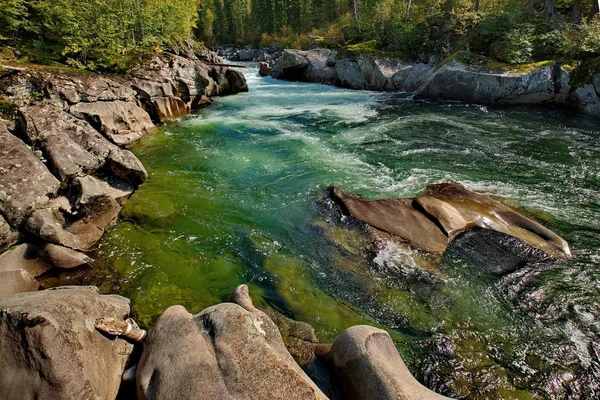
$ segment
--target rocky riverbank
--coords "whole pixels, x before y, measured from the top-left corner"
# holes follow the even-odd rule
[[[1,66],[0,71],[0,90],[5,118],[14,118],[0,121],[0,252],[5,252],[0,257],[0,296],[39,289],[41,283],[35,279],[52,268],[67,269],[94,263],[85,253],[92,248],[115,221],[124,203],[147,178],[148,174],[137,158],[125,148],[163,121],[179,117],[211,102],[210,97],[248,91],[244,76],[240,72],[223,66],[220,58],[208,51],[197,54],[191,51],[179,54],[158,54],[150,60],[132,70],[130,76],[108,76],[63,69],[34,66]]]
[[[570,109],[593,115],[600,115],[600,71],[588,67],[595,62],[588,62],[575,69],[558,63],[548,63],[544,65],[533,65],[523,71],[504,65],[503,69],[468,65],[452,57],[436,63],[423,63],[372,55],[368,52],[350,52],[342,50],[318,49],[305,51],[286,49],[271,63],[263,60],[260,65],[264,75],[270,74],[274,77],[280,79],[321,83],[362,90],[413,92],[416,100],[461,101],[493,105],[544,105]]]
[[[391,338],[385,331],[369,326],[354,326],[342,332],[332,345],[319,344],[311,326],[277,315],[278,327],[268,315],[255,307],[244,284],[234,291],[230,301],[207,308],[197,315],[190,314],[181,306],[170,307],[160,317],[143,345],[126,338],[97,330],[99,320],[125,321],[130,315],[129,300],[119,296],[101,295],[95,287],[63,287],[37,292],[16,294],[0,298],[0,378],[1,398],[78,399],[110,399],[135,397],[127,382],[134,381],[138,399],[340,399],[442,399],[446,398],[422,386],[411,374],[399,355]],[[288,349],[303,348],[293,358]]]

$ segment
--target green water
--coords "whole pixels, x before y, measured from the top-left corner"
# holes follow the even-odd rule
[[[169,305],[183,304],[191,313],[225,300],[237,285],[248,282],[255,304],[276,309],[290,317],[313,324],[321,341],[330,342],[345,328],[362,322],[388,329],[412,371],[423,383],[445,394],[467,398],[591,398],[600,392],[600,318],[597,311],[600,300],[600,120],[556,111],[518,108],[500,109],[460,104],[433,105],[413,102],[403,95],[353,91],[326,86],[278,81],[258,77],[255,68],[245,70],[251,92],[215,100],[215,104],[143,138],[133,150],[149,171],[149,179],[126,204],[117,227],[105,236],[97,252],[118,270],[120,293],[130,298],[138,321],[149,327]],[[417,196],[428,184],[456,180],[471,189],[491,194],[526,210],[568,240],[576,259],[566,264],[533,265],[501,279],[481,274],[477,266],[451,252],[438,264],[425,255],[391,245],[372,258],[364,249],[368,245],[359,232],[340,224],[328,201],[322,201],[325,188],[333,182],[346,191],[372,198]],[[436,278],[434,284],[406,278],[421,267]]]

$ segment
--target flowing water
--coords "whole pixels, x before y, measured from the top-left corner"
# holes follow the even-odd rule
[[[251,92],[215,100],[213,105],[147,136],[133,150],[150,172],[149,179],[126,204],[118,226],[104,237],[97,253],[116,267],[121,294],[131,298],[137,319],[149,327],[169,305],[183,304],[191,313],[225,300],[237,284],[248,283],[255,303],[312,324],[322,342],[332,341],[340,331],[354,324],[367,323],[388,330],[413,373],[425,384],[443,393],[464,398],[598,398],[600,394],[600,197],[600,125],[597,119],[547,109],[493,108],[455,103],[438,105],[412,102],[406,95],[353,91],[320,85],[260,79],[255,68],[245,70]],[[348,192],[372,198],[417,196],[431,183],[455,181],[524,209],[569,241],[575,258],[567,263],[536,263],[502,277],[485,274],[478,262],[453,249],[437,262],[418,252],[391,244],[373,256],[365,250],[368,245],[358,230],[342,222],[324,193],[332,182]],[[422,270],[436,279],[419,279]]]

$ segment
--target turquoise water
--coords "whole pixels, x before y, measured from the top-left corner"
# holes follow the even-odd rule
[[[327,86],[259,78],[255,68],[244,69],[251,92],[217,99],[213,105],[145,137],[133,150],[151,174],[148,180],[125,206],[118,227],[105,236],[97,252],[117,268],[120,293],[131,298],[137,320],[149,327],[168,305],[183,304],[191,313],[225,300],[236,285],[247,282],[256,303],[313,324],[321,341],[331,342],[342,329],[364,322],[388,330],[413,373],[425,384],[448,395],[471,398],[582,398],[599,393],[600,324],[598,314],[600,299],[600,125],[597,119],[547,109],[493,108],[455,103],[438,105],[412,102],[406,95],[353,91]],[[365,249],[370,246],[360,231],[338,221],[339,217],[324,198],[325,189],[333,182],[345,191],[373,198],[417,196],[431,183],[455,181],[524,209],[569,241],[575,258],[567,264],[533,264],[502,278],[482,274],[480,266],[452,249],[441,261],[392,244],[374,256]],[[412,278],[422,270],[434,277],[433,282]]]

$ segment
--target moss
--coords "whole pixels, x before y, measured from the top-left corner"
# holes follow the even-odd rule
[[[373,40],[365,42],[349,45],[342,47],[338,56],[340,58],[355,58],[362,54],[366,54],[376,59],[399,57],[400,55],[399,53],[389,52],[385,52],[378,49],[377,41]]]
[[[578,67],[574,69],[571,75],[571,86],[578,88],[592,83],[592,75],[595,73],[600,73],[600,56],[598,57],[592,58],[584,61],[580,63]]]
[[[532,63],[514,64],[510,64],[502,62],[492,59],[487,59],[483,66],[487,69],[494,71],[508,72],[517,73],[527,73],[539,68],[544,68],[552,65],[556,61],[550,60],[546,60]]]

